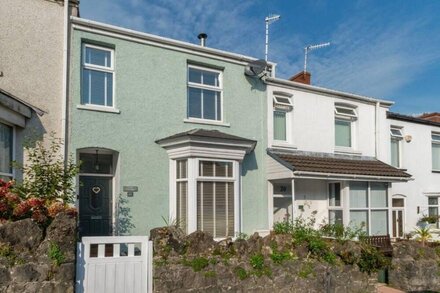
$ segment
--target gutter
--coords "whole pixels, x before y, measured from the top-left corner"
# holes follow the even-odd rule
[[[287,87],[305,90],[337,96],[345,98],[353,99],[375,104],[378,103],[381,105],[389,107],[395,103],[387,100],[382,100],[364,96],[354,94],[335,90],[325,88],[311,85],[304,84],[287,80],[282,79],[278,78],[268,77],[265,79],[265,83],[271,85],[282,85]]]
[[[70,18],[74,28],[80,30],[86,31],[99,34],[126,40],[133,41],[166,48],[173,50],[181,51],[193,54],[210,57],[216,56],[220,58],[224,58],[228,61],[234,61],[243,65],[258,59],[248,56],[202,46],[186,42],[176,40],[142,32],[102,23],[72,16]],[[274,73],[274,69],[277,63],[268,62]]]
[[[312,172],[304,171],[294,171],[293,174],[302,177],[307,176],[317,178],[315,177],[320,177],[328,179],[337,179],[346,178],[355,179],[374,180],[378,180],[390,182],[397,181],[407,181],[414,180],[413,178],[409,177],[402,177],[380,176],[358,175],[350,174],[346,174],[324,173]]]

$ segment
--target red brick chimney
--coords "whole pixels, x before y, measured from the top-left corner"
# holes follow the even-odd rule
[[[311,83],[311,74],[308,72],[301,71],[295,75],[289,78],[290,82],[291,81],[297,82],[310,85]]]
[[[425,113],[419,116],[418,118],[419,118],[435,122],[440,122],[440,113],[438,112],[434,112],[432,113]]]

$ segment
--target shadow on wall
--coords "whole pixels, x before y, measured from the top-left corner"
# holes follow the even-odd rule
[[[258,165],[255,154],[255,151],[254,151],[247,155],[246,155],[244,159],[242,164],[242,168],[243,176],[245,176],[246,175],[248,171],[256,170],[258,169]]]
[[[25,157],[24,150],[24,146],[35,147],[36,142],[42,140],[44,135],[48,132],[46,130],[42,124],[40,118],[36,113],[32,112],[32,117],[26,122],[26,126],[24,129],[16,127],[16,132],[15,153],[14,160],[19,166],[23,165]],[[22,172],[16,172],[15,179],[19,182],[21,182],[23,178]]]
[[[252,91],[253,90],[264,91],[266,90],[266,85],[262,80],[257,77],[253,77],[245,76],[245,77],[247,81],[251,86]]]
[[[132,222],[132,214],[130,209],[128,206],[128,198],[120,193],[119,198],[117,205],[117,212],[118,210],[117,218],[117,222],[115,231],[117,231],[117,235],[131,235],[131,230],[136,227],[135,226]]]

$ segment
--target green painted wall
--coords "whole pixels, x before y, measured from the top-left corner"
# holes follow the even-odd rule
[[[129,221],[134,225],[129,234],[138,235],[148,234],[151,228],[164,225],[163,217],[168,219],[169,207],[169,160],[166,151],[153,141],[177,133],[196,128],[213,129],[259,141],[255,151],[244,158],[242,173],[242,211],[243,232],[250,233],[258,229],[267,229],[267,190],[265,176],[266,117],[265,103],[266,99],[265,86],[259,81],[244,77],[244,66],[138,43],[81,31],[75,29],[72,34],[71,53],[71,99],[69,105],[69,151],[75,155],[77,149],[88,147],[101,147],[119,151],[120,175],[120,190],[116,190],[116,195],[121,194],[126,202],[125,206],[132,217]],[[88,41],[101,42],[115,47],[115,90],[114,101],[121,114],[107,113],[77,109],[80,99],[81,44]],[[188,60],[224,67],[223,81],[224,85],[223,105],[224,121],[230,123],[230,127],[203,125],[182,122],[186,117],[187,102],[186,77]],[[122,191],[123,185],[134,185],[139,187],[139,192],[129,199]]]

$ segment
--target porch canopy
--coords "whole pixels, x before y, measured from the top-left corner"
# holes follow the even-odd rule
[[[375,181],[398,182],[411,180],[411,175],[372,157],[352,156],[323,153],[306,152],[298,151],[289,151],[268,149],[267,154],[274,160],[268,164],[276,167],[278,164],[278,172],[273,172],[269,175],[269,179],[292,178],[328,179],[335,180],[341,179],[344,180],[370,180]],[[280,168],[281,164],[285,169]]]

